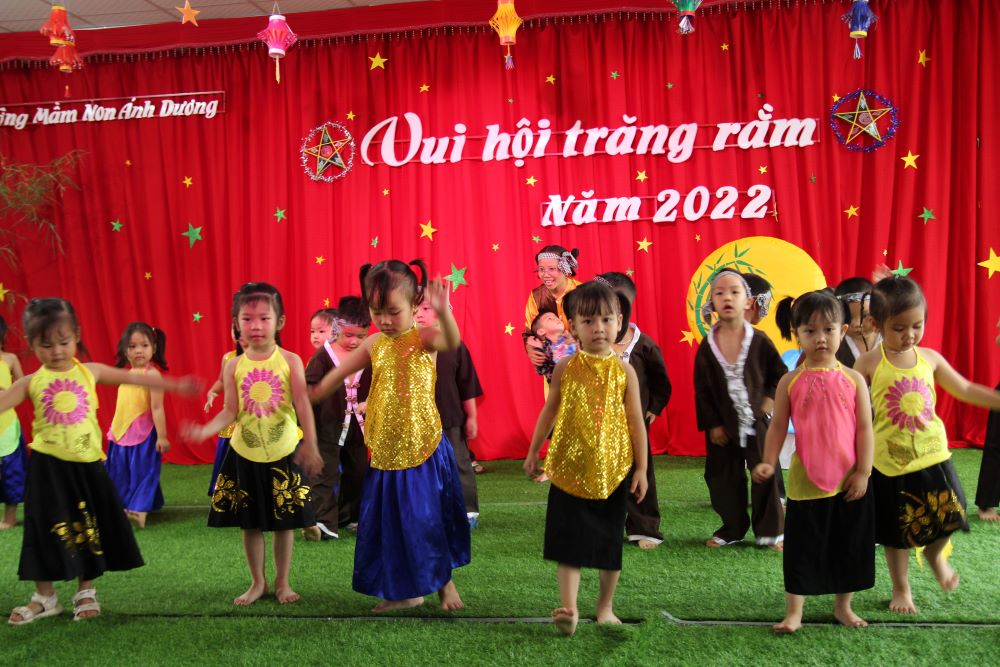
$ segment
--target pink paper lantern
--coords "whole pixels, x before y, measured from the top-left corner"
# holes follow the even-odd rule
[[[268,26],[257,35],[269,48],[268,55],[274,59],[276,64],[276,81],[280,83],[280,59],[284,57],[287,50],[297,41],[298,37],[289,27],[284,16],[280,14],[272,14],[269,19]]]

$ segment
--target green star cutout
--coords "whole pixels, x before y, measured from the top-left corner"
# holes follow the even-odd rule
[[[281,222],[283,220],[287,219],[286,210],[276,207],[276,211],[272,214],[276,219],[277,222]]]
[[[617,70],[611,72],[610,76],[613,80],[617,80],[621,75]]]
[[[451,274],[442,278],[452,283],[452,292],[456,292],[460,285],[469,285],[465,279],[465,274],[467,267],[460,269],[458,269],[453,262],[451,265]]]
[[[200,321],[203,317],[203,315],[199,312],[195,312],[193,315],[193,321],[196,323],[200,322]]]
[[[532,237],[532,241],[537,244],[541,243],[541,237],[536,235],[533,235]]]
[[[928,220],[936,220],[935,216],[932,209],[929,209],[925,207],[921,207],[923,208],[923,213],[917,216],[918,218],[922,218],[926,226]]]
[[[114,232],[120,232],[123,227],[123,223],[120,223],[120,219],[117,219],[109,222],[112,226]]]
[[[507,101],[509,104],[513,104],[514,103],[514,99],[512,98],[508,98]]]
[[[371,247],[376,248],[377,248],[379,241],[379,237],[377,236],[372,239],[371,243]]]
[[[817,180],[817,178],[815,174],[811,174],[813,175],[810,175],[810,182],[813,184],[815,184]]]
[[[666,88],[671,89],[675,86],[674,85],[671,81],[666,84]]]
[[[631,269],[627,269],[626,272],[625,272],[628,277],[632,277],[634,274],[634,270],[630,268]]]
[[[188,237],[189,243],[189,248],[194,246],[195,243],[200,240],[204,240],[201,235],[201,231],[204,227],[198,227],[196,228],[191,225],[191,223],[188,223],[188,230],[181,235]]]
[[[891,273],[897,276],[902,277],[906,277],[913,269],[913,267],[904,267],[902,261],[900,260],[897,268],[892,270]]]

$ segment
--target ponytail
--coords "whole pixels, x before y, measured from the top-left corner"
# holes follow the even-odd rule
[[[776,324],[783,339],[792,341],[792,308],[794,301],[793,297],[789,296],[781,300],[777,306],[775,317]]]

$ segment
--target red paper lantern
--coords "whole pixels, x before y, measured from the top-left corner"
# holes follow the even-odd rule
[[[50,60],[50,64],[59,68],[62,73],[70,74],[75,69],[81,68],[84,65],[79,57],[74,43],[70,42],[59,46]]]
[[[49,19],[41,26],[40,31],[41,34],[49,37],[50,45],[57,46],[64,46],[73,43],[75,40],[74,34],[68,23],[67,12],[65,6],[54,5],[51,7]]]
[[[270,16],[267,28],[258,33],[257,37],[266,43],[269,50],[267,54],[275,60],[276,68],[276,81],[280,83],[280,59],[284,57],[287,49],[291,47],[297,40],[297,36],[289,27],[283,15],[275,13]]]

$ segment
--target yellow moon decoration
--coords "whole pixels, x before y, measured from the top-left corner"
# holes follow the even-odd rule
[[[793,343],[782,339],[775,323],[774,314],[779,301],[788,296],[797,296],[805,292],[825,288],[827,284],[822,270],[809,254],[797,246],[777,238],[764,236],[755,236],[736,240],[719,247],[707,256],[692,277],[687,294],[687,319],[691,330],[699,342],[710,331],[710,325],[706,324],[700,315],[703,304],[710,300],[711,277],[718,271],[727,268],[743,273],[755,273],[766,279],[772,286],[773,299],[769,315],[756,326],[768,335],[781,353],[798,347]]]

